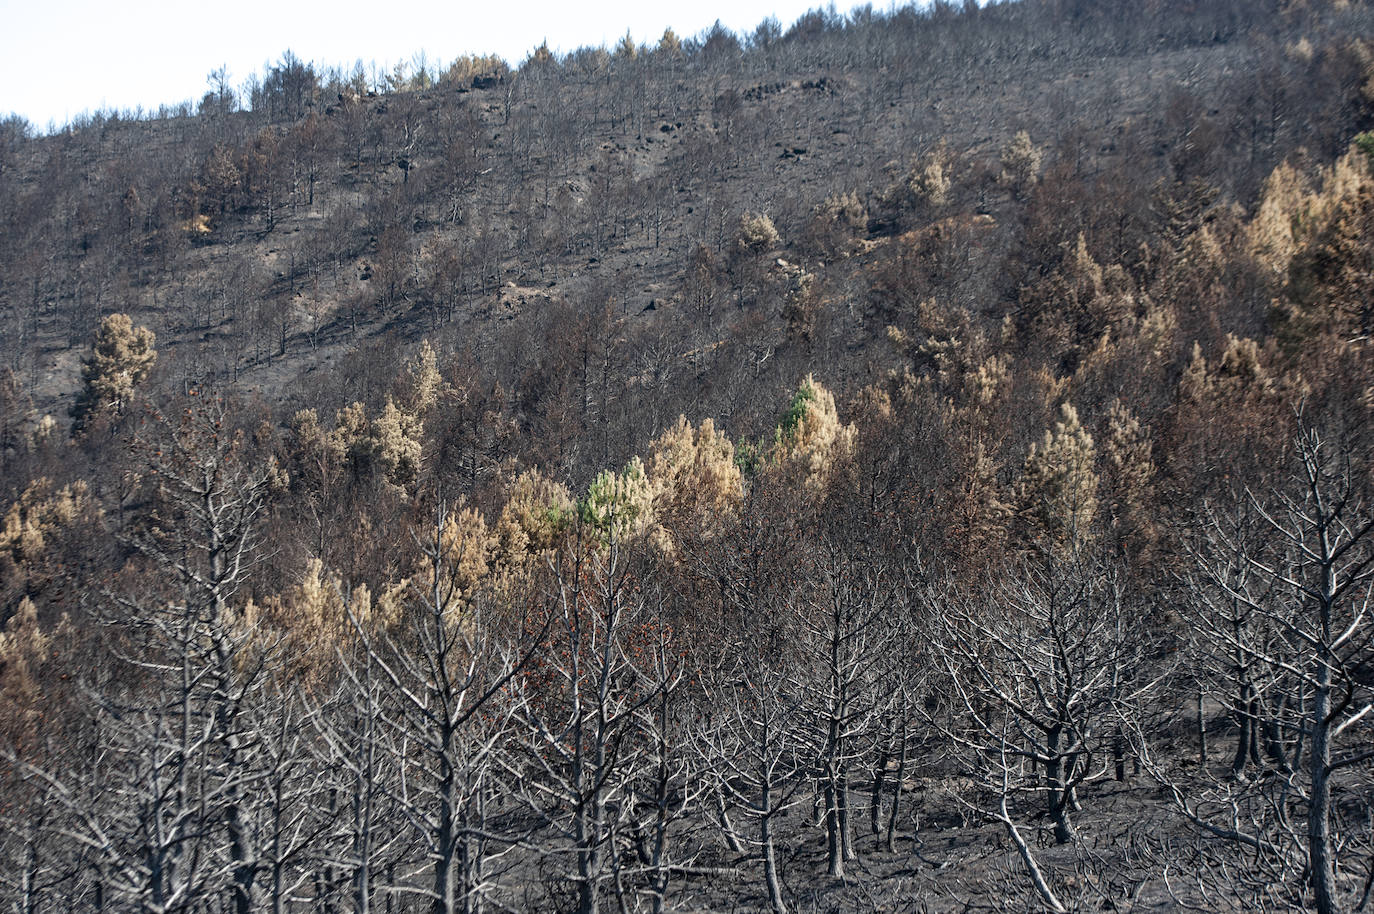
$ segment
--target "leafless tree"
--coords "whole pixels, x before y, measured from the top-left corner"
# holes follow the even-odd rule
[[[882,688],[874,697],[875,722],[873,767],[869,806],[869,826],[876,839],[880,836],[885,850],[894,852],[908,772],[922,750],[936,739],[922,722],[927,713],[927,702],[933,700],[938,676],[925,632],[925,621],[918,615],[919,597],[918,586],[910,578],[894,589],[889,609],[877,620],[879,636],[886,642],[875,671]]]
[[[260,524],[276,465],[248,459],[246,438],[229,428],[224,402],[204,396],[185,410],[179,424],[149,448],[154,457],[150,482],[157,488],[153,522],[132,541],[140,552],[182,581],[185,602],[173,605],[165,627],[158,611],[143,607],[136,617],[149,618],[160,641],[176,646],[183,666],[183,678],[199,713],[207,715],[214,766],[206,775],[215,778],[232,876],[233,909],[240,914],[257,910],[261,849],[246,809],[257,775],[253,759],[257,734],[246,725],[246,710],[258,697],[270,651],[251,620],[243,615],[240,595],[260,557]]]
[[[692,697],[685,686],[684,651],[678,649],[676,637],[659,613],[653,614],[643,651],[647,656],[646,679],[651,688],[651,700],[638,711],[638,725],[645,744],[642,764],[631,787],[634,799],[626,830],[632,837],[653,914],[662,914],[666,909],[671,881],[676,875],[692,871],[692,853],[682,829],[691,827],[707,782],[701,776],[705,763],[696,753],[691,738]]]
[[[1152,683],[1136,681],[1141,642],[1117,572],[1102,562],[1092,561],[1082,544],[1068,552],[1045,552],[1037,560],[1014,561],[980,591],[971,593],[949,583],[930,591],[928,615],[936,632],[931,642],[954,705],[946,716],[934,716],[958,761],[970,773],[985,799],[966,800],[1003,825],[1019,851],[1038,895],[1054,910],[1063,910],[1018,826],[1023,797],[1039,797],[1058,844],[1080,840],[1072,817],[1082,788],[1108,776],[1121,712],[1135,704]]]
[[[1271,702],[1293,699],[1283,691],[1282,677],[1260,658],[1283,652],[1284,631],[1253,607],[1272,604],[1274,580],[1258,573],[1245,556],[1262,546],[1266,534],[1258,514],[1243,504],[1238,511],[1223,514],[1206,507],[1200,537],[1188,549],[1193,562],[1181,574],[1188,598],[1180,601],[1180,611],[1186,618],[1191,667],[1199,684],[1199,703],[1210,693],[1219,694],[1237,723],[1237,736],[1229,772],[1235,780],[1245,781],[1247,765],[1263,765],[1260,747],[1262,730],[1272,758],[1281,768],[1287,766],[1277,719],[1270,709]],[[1200,728],[1205,728],[1205,710],[1199,709]],[[1206,740],[1205,729],[1199,730],[1199,740]],[[1223,550],[1216,547],[1223,541],[1231,546]],[[1217,637],[1217,629],[1224,629],[1225,637]]]
[[[747,840],[756,847],[769,904],[775,914],[789,911],[777,856],[777,823],[797,803],[815,769],[818,756],[815,691],[809,687],[817,673],[804,665],[815,660],[802,647],[799,603],[784,591],[789,587],[780,574],[772,579],[742,578],[734,582],[727,603],[729,642],[714,668],[706,674],[705,712],[699,727],[700,754],[714,763],[710,771],[723,826],[733,846],[745,847],[724,811],[739,807],[752,822],[753,829]]]
[[[626,890],[620,859],[635,803],[633,784],[655,757],[641,724],[643,716],[668,686],[659,675],[676,676],[672,668],[654,661],[655,632],[642,594],[630,578],[622,545],[613,536],[603,545],[591,525],[584,525],[569,553],[551,560],[551,583],[544,610],[549,626],[548,652],[520,678],[520,700],[517,719],[522,734],[519,777],[521,799],[547,821],[556,854],[571,858],[578,914],[597,914],[608,878],[622,907]]]
[[[145,706],[141,698],[116,700],[104,695],[100,763],[69,771],[30,770],[30,779],[48,786],[64,834],[88,852],[89,865],[96,871],[93,905],[97,911],[105,905],[154,914],[197,910],[213,895],[222,895],[230,879],[218,838],[223,795],[210,780],[213,745],[211,718],[196,707],[194,667],[189,657],[163,670],[167,678],[153,677],[153,681],[168,688],[166,702]]]
[[[314,765],[311,724],[321,709],[284,680],[273,681],[266,699],[254,711],[250,726],[262,736],[258,749],[261,774],[258,784],[259,801],[253,804],[257,828],[262,837],[262,874],[265,908],[275,914],[291,910],[292,902],[310,881],[320,840],[332,825],[323,805],[330,779],[325,768]]]
[[[311,718],[317,737],[313,744],[319,768],[330,773],[322,801],[323,811],[330,825],[313,855],[312,894],[317,907],[332,912],[339,887],[348,884],[349,909],[355,914],[371,914],[375,897],[402,842],[393,797],[402,792],[396,786],[400,779],[395,751],[388,741],[392,732],[384,726],[385,682],[371,653],[354,645],[341,659],[342,674],[333,692],[320,704],[319,713]]]
[[[1374,519],[1364,455],[1329,439],[1304,420],[1292,452],[1295,466],[1289,482],[1264,493],[1247,492],[1239,506],[1209,509],[1205,534],[1189,548],[1196,568],[1193,622],[1222,644],[1233,665],[1252,672],[1270,696],[1272,776],[1253,783],[1187,785],[1162,777],[1183,814],[1210,835],[1243,850],[1243,859],[1226,858],[1226,866],[1240,869],[1249,897],[1268,898],[1329,914],[1356,909],[1370,894],[1341,856],[1369,843],[1368,826],[1345,813],[1341,798],[1366,789],[1374,750],[1374,699],[1367,673],[1374,658],[1374,622],[1369,613],[1374,581]],[[1159,776],[1163,768],[1156,760],[1151,769]],[[1252,519],[1249,525],[1237,524],[1238,516]]]
[[[770,906],[774,914],[785,914],[789,910],[777,856],[777,822],[797,802],[814,764],[815,748],[809,737],[812,709],[807,706],[805,685],[784,665],[757,662],[758,658],[742,658],[738,664],[726,668],[726,677],[707,695],[714,713],[701,734],[701,752],[715,761],[714,782],[726,805],[740,807],[755,826],[748,840],[756,847]]]
[[[482,911],[487,858],[492,839],[487,827],[487,806],[494,788],[495,755],[506,748],[517,706],[507,693],[514,677],[530,662],[541,639],[538,632],[523,643],[499,634],[490,596],[472,593],[458,571],[472,557],[462,553],[471,544],[445,542],[451,511],[442,501],[425,533],[414,537],[424,561],[424,576],[396,633],[375,633],[354,619],[365,657],[363,662],[373,667],[386,692],[380,721],[391,733],[384,741],[402,770],[404,789],[392,798],[426,849],[430,873],[428,896],[435,914],[473,913]]]
[[[884,697],[882,684],[876,679],[890,644],[884,639],[886,619],[894,609],[893,592],[882,566],[843,550],[838,543],[827,543],[819,572],[819,581],[806,612],[807,641],[817,656],[808,667],[821,675],[814,686],[818,711],[819,745],[818,772],[824,798],[827,845],[827,871],[831,877],[844,878],[846,861],[857,858],[851,819],[851,778],[854,767],[870,753],[873,729]]]
[[[159,913],[194,909],[216,898],[236,912],[257,911],[262,855],[251,796],[260,785],[259,735],[251,725],[251,711],[260,700],[272,648],[244,610],[241,593],[260,557],[258,536],[273,466],[247,460],[245,440],[228,426],[224,403],[213,399],[188,403],[177,423],[157,418],[139,446],[148,459],[143,509],[126,542],[146,562],[145,591],[107,593],[91,602],[96,616],[108,624],[123,670],[91,690],[96,712],[95,752],[52,769],[27,768],[32,780],[44,784],[73,841],[87,849],[100,876],[96,894],[111,903]]]

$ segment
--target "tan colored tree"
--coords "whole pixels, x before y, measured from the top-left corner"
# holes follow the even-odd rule
[[[1369,267],[1371,259],[1371,234],[1374,230],[1374,182],[1365,182],[1355,194],[1346,196],[1333,205],[1326,226],[1298,250],[1290,262],[1284,297],[1277,303],[1273,316],[1279,337],[1289,344],[1302,343],[1313,337],[1329,333],[1345,340],[1362,340],[1374,326],[1374,286]]]
[[[614,50],[614,55],[616,59],[625,60],[634,60],[639,54],[639,49],[633,38],[632,33],[628,30],[617,43]]]
[[[0,734],[8,744],[25,745],[36,736],[44,716],[43,691],[38,678],[39,669],[48,654],[49,637],[38,624],[36,608],[26,596],[20,603],[15,614],[0,631]]]
[[[351,642],[358,626],[370,629],[376,621],[384,622],[375,611],[369,588],[364,583],[350,588],[339,577],[328,570],[320,559],[312,557],[307,562],[297,583],[283,594],[266,596],[259,606],[251,602],[244,614],[270,631],[272,637],[281,636],[290,673],[311,684],[329,680],[336,672],[337,652]]]
[[[1093,439],[1082,426],[1075,408],[1066,401],[1061,408],[1060,418],[1053,428],[1045,432],[1041,442],[1033,444],[1025,462],[1019,486],[1022,517],[1028,522],[1032,539],[1047,538],[1053,545],[1075,545],[1087,538],[1098,507],[1098,477],[1095,470],[1096,450]]]
[[[1023,194],[1029,190],[1038,179],[1043,160],[1043,152],[1034,145],[1027,131],[1021,130],[1001,149],[1000,162],[1002,167],[1001,180],[1019,194]]]
[[[847,256],[854,251],[867,225],[868,217],[866,208],[855,192],[849,191],[830,195],[814,207],[807,223],[805,235],[807,242],[822,253],[831,256]]]
[[[827,485],[836,467],[852,455],[857,434],[855,426],[840,423],[833,394],[809,374],[799,386],[786,413],[775,432],[775,455],[780,465],[795,468],[809,489],[819,491]]]
[[[541,67],[553,65],[556,61],[555,56],[548,46],[546,41],[531,51],[525,63],[526,66],[532,66]]]
[[[946,144],[942,143],[922,156],[913,156],[907,169],[899,175],[882,193],[883,203],[889,207],[910,210],[923,217],[929,217],[948,203],[952,182],[950,175],[954,166],[953,156]]]
[[[1291,165],[1285,162],[1276,167],[1264,183],[1258,208],[1246,231],[1251,255],[1274,278],[1281,278],[1296,251],[1302,228],[1306,224],[1311,202],[1311,190],[1304,176]]]
[[[373,444],[370,433],[370,423],[366,414],[366,407],[360,402],[355,402],[336,412],[335,429],[329,434],[329,449],[357,474],[370,467],[373,456]]]
[[[372,424],[371,437],[375,458],[387,481],[401,488],[407,488],[413,485],[418,478],[421,466],[423,445],[423,422],[418,416],[397,406],[389,397],[382,413]]]
[[[443,567],[448,571],[449,579],[445,584],[453,590],[452,609],[462,611],[470,605],[478,589],[488,576],[496,540],[481,513],[472,507],[463,507],[446,515],[439,542],[444,554]],[[425,581],[421,586],[432,587],[432,582]]]
[[[810,352],[818,336],[818,324],[823,316],[825,302],[815,275],[779,259],[778,269],[774,274],[775,281],[782,287],[784,302],[781,315],[786,322],[789,338],[801,342]]]
[[[1116,536],[1134,543],[1138,550],[1146,548],[1157,538],[1157,531],[1151,510],[1156,469],[1152,454],[1152,445],[1148,432],[1130,410],[1118,399],[1112,403],[1108,419],[1108,434],[1103,450],[1106,476],[1104,494],[1110,522]]]
[[[402,489],[410,489],[418,479],[423,457],[423,421],[417,414],[397,405],[393,398],[388,397],[382,414],[369,421],[363,404],[356,402],[336,412],[336,427],[328,436],[325,454],[335,456],[359,475],[367,473],[370,467],[380,471],[388,483]],[[304,419],[307,432],[311,418],[306,411],[298,417]]]
[[[494,54],[486,55],[463,54],[458,56],[440,77],[439,81],[440,85],[449,85],[467,88],[476,79],[485,78],[495,80],[505,79],[509,74],[509,65],[500,57]]]
[[[1014,515],[1014,508],[1003,485],[998,478],[1002,465],[984,441],[967,439],[954,452],[953,481],[950,487],[950,496],[944,507],[951,522],[946,535],[962,561],[974,566],[992,556],[1000,555],[1005,544],[1010,520]]]
[[[84,428],[95,415],[104,412],[120,413],[131,398],[135,387],[145,379],[155,363],[157,354],[154,348],[155,334],[146,327],[135,327],[127,314],[115,313],[108,316],[101,322],[90,354],[83,362],[82,377],[83,387],[71,412],[78,430]]]
[[[69,526],[92,507],[88,485],[83,481],[77,481],[54,491],[50,479],[40,478],[30,484],[6,512],[0,523],[0,569],[11,575],[15,567],[39,561],[46,548],[48,538],[59,529]]]
[[[657,49],[659,53],[671,56],[677,56],[682,54],[681,42],[677,35],[671,28],[666,28],[658,44]]]
[[[420,348],[412,359],[407,362],[404,375],[398,381],[402,403],[407,411],[417,416],[421,416],[433,409],[444,391],[444,382],[438,367],[437,353],[427,339],[421,341]]]
[[[1219,361],[1212,365],[1203,355],[1199,344],[1194,344],[1190,362],[1180,382],[1180,399],[1198,405],[1206,406],[1224,397],[1228,401],[1252,394],[1266,394],[1273,390],[1275,382],[1266,365],[1266,356],[1257,341],[1228,334],[1224,351]]]
[[[548,478],[535,468],[520,474],[511,485],[507,501],[496,524],[497,558],[498,563],[512,569],[555,548],[563,532],[575,515],[575,504],[566,486]]]
[[[738,509],[742,494],[742,473],[735,459],[735,447],[724,434],[717,432],[711,419],[704,420],[695,428],[681,415],[676,424],[651,443],[647,471],[654,512],[660,525],[654,537],[665,551],[673,551],[679,536],[707,537],[717,535]]]
[[[316,410],[312,408],[297,411],[289,421],[288,453],[291,478],[299,481],[316,494],[323,494],[330,490],[343,468],[346,456],[343,437],[326,431],[321,424]]]
[[[60,584],[70,574],[66,564],[74,549],[79,550],[93,530],[99,529],[100,508],[90,496],[87,484],[79,480],[57,489],[48,478],[39,478],[30,483],[0,517],[0,621],[31,597],[48,606],[45,596],[50,588],[60,592]]]
[[[943,207],[947,201],[952,182],[949,175],[950,161],[948,152],[942,149],[930,154],[914,166],[905,179],[906,189],[916,200],[934,208]]]
[[[771,218],[764,213],[748,212],[741,217],[739,228],[736,238],[736,245],[744,252],[756,254],[765,252],[779,244],[780,236]]]
[[[1368,157],[1358,143],[1311,181],[1289,163],[1280,164],[1265,182],[1260,203],[1245,231],[1250,254],[1273,284],[1282,286],[1271,315],[1279,337],[1292,346],[1314,336],[1332,332],[1346,338],[1365,334],[1370,324],[1367,236],[1374,219],[1374,178]]]

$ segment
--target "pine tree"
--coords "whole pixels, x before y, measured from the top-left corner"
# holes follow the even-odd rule
[[[585,499],[579,504],[579,513],[583,522],[598,532],[603,538],[613,541],[620,541],[643,532],[653,526],[652,490],[641,459],[636,456],[619,472],[603,471],[594,480]]]
[[[115,313],[106,317],[100,324],[90,355],[84,360],[82,372],[83,388],[71,412],[78,430],[83,429],[95,415],[107,411],[119,414],[131,398],[135,387],[147,377],[158,356],[154,348],[155,334],[146,327],[134,327],[128,314]]]
[[[853,453],[857,431],[852,424],[846,425],[840,422],[833,394],[809,374],[799,386],[789,407],[775,433],[775,449],[779,461],[798,467],[808,488],[818,491],[824,488],[835,468]]]
[[[1032,446],[1025,463],[1021,480],[1022,515],[1033,527],[1032,537],[1048,536],[1051,542],[1063,545],[1079,543],[1087,537],[1098,507],[1098,477],[1094,469],[1096,454],[1093,439],[1081,425],[1076,409],[1068,402],[1061,407],[1061,417],[1052,430],[1046,430],[1041,442]]]
[[[562,534],[574,516],[575,504],[566,486],[549,479],[535,468],[520,474],[513,482],[495,529],[499,563],[512,570],[556,547]]]
[[[684,416],[651,444],[647,470],[655,516],[663,526],[655,531],[655,538],[666,551],[673,551],[675,538],[684,534],[694,537],[717,534],[738,509],[742,494],[742,472],[736,460],[735,447],[725,435],[717,432],[712,419],[705,419],[695,430]]]
[[[1038,179],[1043,160],[1043,152],[1034,145],[1028,133],[1022,129],[1001,150],[1000,157],[1002,168],[1002,181],[1011,187],[1018,194],[1023,194],[1029,190]]]

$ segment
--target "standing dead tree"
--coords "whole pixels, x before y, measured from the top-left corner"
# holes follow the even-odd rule
[[[133,595],[107,592],[96,606],[97,617],[108,625],[120,669],[92,693],[96,709],[94,751],[55,770],[30,769],[29,776],[45,785],[74,842],[85,848],[99,876],[94,895],[101,903],[161,914],[216,905],[239,914],[258,910],[264,859],[256,805],[250,800],[263,781],[262,737],[251,723],[261,700],[274,652],[246,609],[244,589],[261,557],[258,534],[275,466],[249,459],[246,437],[230,428],[224,403],[207,398],[187,405],[177,422],[157,417],[141,447],[150,466],[140,491],[144,499],[126,544],[144,563],[143,588]]]
[[[1120,587],[1111,571],[1076,556],[1068,560],[1048,559],[1043,565],[1021,564],[979,597],[969,597],[947,588],[931,595],[937,654],[958,707],[949,735],[976,769],[980,760],[1009,758],[1015,762],[1014,791],[1041,796],[1057,842],[1072,842],[1077,835],[1071,818],[1078,788],[1105,775],[1109,753],[1106,743],[1132,648]],[[998,764],[995,780],[1003,775]]]
[[[819,750],[818,771],[824,799],[827,842],[827,872],[833,878],[844,878],[846,862],[857,858],[851,819],[851,777],[853,769],[871,753],[872,733],[883,697],[877,676],[888,648],[883,624],[894,609],[892,591],[882,569],[832,543],[827,545],[817,585],[805,613],[806,640],[816,659],[806,667],[816,673],[814,704],[820,712],[816,722],[824,732],[817,735]]]
[[[518,799],[543,820],[553,841],[552,858],[570,860],[575,910],[580,914],[598,914],[608,883],[622,911],[629,902],[623,861],[635,806],[633,787],[656,759],[641,718],[672,685],[662,677],[677,678],[672,668],[654,661],[655,625],[638,585],[631,577],[613,525],[608,542],[601,542],[590,524],[582,526],[568,553],[551,558],[552,582],[544,608],[548,647],[516,680],[518,695],[514,720],[518,750],[509,770]]]
[[[262,871],[261,850],[249,800],[259,773],[254,732],[246,725],[248,708],[259,699],[270,654],[253,621],[242,612],[241,593],[260,558],[259,527],[276,470],[275,463],[250,460],[245,436],[229,429],[226,405],[219,399],[206,398],[184,410],[181,420],[162,441],[151,445],[155,510],[148,525],[132,541],[140,552],[181,580],[185,596],[183,605],[172,604],[168,627],[160,629],[160,613],[142,613],[161,642],[176,645],[179,656],[191,655],[193,666],[183,684],[209,720],[210,754],[206,773],[217,795],[231,874],[232,909],[238,914],[259,910],[259,877]]]
[[[1147,685],[1130,682],[1140,644],[1116,574],[1078,549],[1066,554],[1044,554],[1039,563],[1014,563],[976,595],[964,594],[951,583],[931,590],[927,596],[933,629],[931,649],[942,670],[953,704],[947,716],[934,717],[956,758],[992,802],[972,801],[979,811],[1002,823],[1021,854],[1037,892],[1052,909],[1061,910],[1015,820],[1026,813],[1021,798],[1037,797],[1058,844],[1079,840],[1072,814],[1079,805],[1079,789],[1108,776],[1119,714]]]
[[[874,697],[873,707],[877,717],[869,807],[869,829],[889,853],[894,851],[909,769],[923,745],[921,734],[931,732],[920,725],[928,701],[934,698],[934,684],[939,675],[932,662],[923,622],[916,614],[916,587],[910,580],[893,592],[891,609],[878,619],[877,637],[886,641],[875,671],[883,687]]]
[[[496,758],[511,737],[517,707],[508,688],[533,657],[543,632],[530,633],[522,643],[518,623],[513,638],[498,631],[494,600],[477,588],[467,572],[477,558],[468,552],[484,548],[477,537],[462,535],[454,525],[473,515],[452,512],[440,502],[433,523],[423,535],[412,535],[422,557],[422,572],[409,588],[410,597],[396,625],[380,631],[353,617],[364,660],[383,687],[380,726],[389,733],[382,741],[402,775],[391,799],[426,851],[429,887],[421,891],[435,914],[479,914],[489,891],[486,868],[494,845],[487,818],[498,770]]]
[[[1329,442],[1317,428],[1304,424],[1296,437],[1290,481],[1263,494],[1248,492],[1239,506],[1209,510],[1204,535],[1189,547],[1195,566],[1192,621],[1265,686],[1271,698],[1265,718],[1273,776],[1251,781],[1181,783],[1155,762],[1150,768],[1168,788],[1181,812],[1208,835],[1232,845],[1240,853],[1222,858],[1214,875],[1251,903],[1279,903],[1330,914],[1359,909],[1367,902],[1372,882],[1343,861],[1356,848],[1370,846],[1370,826],[1347,800],[1366,794],[1374,753],[1374,685],[1368,673],[1374,663],[1374,622],[1370,602],[1374,584],[1374,506],[1371,502],[1368,456]],[[1234,609],[1229,616],[1212,611],[1219,601]],[[1252,518],[1245,536],[1237,517]],[[1244,626],[1216,623],[1243,617]]]
[[[796,575],[772,562],[774,544],[766,535],[749,543],[752,549],[719,565],[722,581],[724,649],[703,675],[703,713],[698,723],[698,755],[712,762],[708,773],[725,836],[737,853],[752,844],[759,860],[769,905],[774,914],[787,914],[788,908],[776,847],[778,821],[795,805],[816,771],[820,733],[816,683],[827,681],[807,640]],[[736,831],[727,814],[730,808],[739,808],[753,826],[747,837]]]
[[[1257,513],[1244,503],[1237,511],[1223,515],[1206,508],[1199,536],[1188,548],[1192,561],[1179,576],[1189,599],[1180,600],[1180,613],[1185,617],[1190,666],[1198,683],[1200,703],[1209,692],[1220,696],[1236,723],[1237,733],[1230,766],[1231,778],[1245,782],[1248,765],[1262,766],[1261,733],[1270,757],[1280,769],[1289,769],[1271,702],[1291,700],[1273,666],[1261,659],[1283,653],[1284,630],[1268,614],[1257,612],[1254,607],[1273,604],[1275,583],[1270,576],[1260,574],[1246,557],[1256,553],[1265,537],[1264,525]],[[1205,711],[1199,710],[1200,741],[1205,738]],[[1230,544],[1224,549],[1216,548],[1223,542]]]
[[[652,914],[663,914],[668,903],[669,888],[675,875],[692,870],[692,853],[680,826],[690,827],[706,784],[701,775],[704,763],[693,750],[690,721],[693,710],[684,681],[683,651],[677,650],[673,631],[659,616],[650,624],[650,639],[643,649],[649,663],[647,680],[652,690],[652,699],[638,710],[638,725],[645,743],[644,761],[632,785],[634,801],[627,830],[633,837],[639,862],[638,871],[643,873]]]
[[[807,683],[786,663],[753,651],[744,651],[737,661],[718,671],[707,695],[711,712],[699,735],[699,753],[713,760],[712,782],[725,799],[721,806],[738,806],[755,825],[750,840],[757,848],[770,907],[774,914],[787,914],[788,908],[776,851],[777,821],[795,804],[815,764],[813,712]]]
[[[393,798],[403,793],[397,785],[401,781],[396,751],[389,741],[394,733],[384,722],[387,697],[386,683],[372,654],[365,646],[354,644],[341,653],[341,674],[332,691],[320,701],[318,714],[312,718],[318,738],[312,742],[319,768],[329,773],[322,805],[330,826],[313,855],[313,895],[316,908],[333,911],[342,887],[347,884],[348,909],[355,914],[369,914],[390,862],[400,856],[398,848],[405,845],[403,827]],[[360,607],[353,605],[348,610],[357,619]]]

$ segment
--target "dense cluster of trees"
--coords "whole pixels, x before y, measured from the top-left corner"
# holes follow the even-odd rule
[[[804,379],[768,439],[736,445],[706,421],[679,420],[620,470],[601,472],[580,497],[532,468],[457,502],[422,469],[435,442],[424,430],[458,394],[424,346],[376,419],[349,407],[328,432],[310,412],[281,429],[239,427],[237,408],[202,394],[139,420],[128,455],[129,488],[116,517],[79,486],[36,481],[7,515],[4,556],[17,608],[4,633],[6,889],[17,908],[458,909],[668,909],[724,878],[757,884],[761,903],[780,913],[797,905],[799,872],[778,854],[816,828],[830,877],[912,835],[930,795],[910,798],[911,784],[944,784],[971,822],[999,823],[1024,862],[1024,893],[1055,910],[1167,890],[1181,903],[1354,910],[1367,887],[1372,626],[1365,607],[1374,572],[1368,402],[1328,415],[1347,378],[1306,381],[1299,414],[1251,345],[1250,376],[1205,405],[1255,417],[1257,476],[1216,478],[1215,459],[1240,472],[1241,454],[1209,454],[1176,466],[1118,402],[1097,438],[1067,402],[1006,485],[986,472],[987,451],[950,427],[988,419],[986,367],[961,380],[984,405],[962,405],[910,374],[865,391],[849,424],[819,381]],[[1096,811],[1104,781],[1153,783],[1132,802],[1170,811],[1174,826],[1119,857],[1087,856],[1067,873],[1043,862],[1035,831],[1071,848],[1124,827]],[[64,554],[90,559],[84,531],[105,530],[121,552],[75,601],[43,574]],[[1237,375],[1196,365],[1179,385],[1230,383]],[[67,608],[53,626],[38,619],[41,604]],[[945,890],[968,901],[978,892],[957,882]],[[1346,362],[1368,391],[1368,365]],[[1220,365],[1246,359],[1237,341]]]
[[[556,55],[542,47],[515,71],[486,58],[347,78],[287,56],[238,94],[221,71],[195,114],[144,120],[101,116],[45,138],[9,122],[0,135],[0,333],[0,899],[15,910],[278,911],[812,909],[1185,907],[1352,912],[1368,906],[1374,879],[1374,415],[1369,266],[1374,256],[1374,15],[1361,3],[1022,3],[810,14],[792,25]]]

